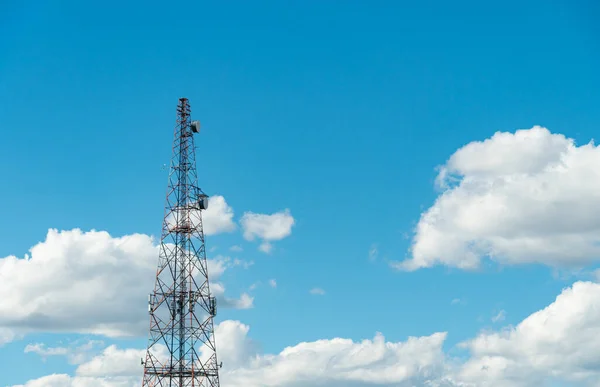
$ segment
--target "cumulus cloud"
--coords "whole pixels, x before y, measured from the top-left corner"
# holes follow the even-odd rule
[[[208,209],[202,212],[204,231],[206,235],[212,235],[224,232],[230,232],[236,230],[236,225],[233,220],[234,215],[234,211],[227,203],[224,197],[219,195],[209,197],[209,204]]]
[[[508,327],[498,332],[483,332],[475,338],[462,344],[471,353],[471,357],[462,368],[457,377],[466,382],[471,382],[483,387],[510,386],[520,387],[541,386],[548,382],[559,381],[585,386],[597,386],[597,382],[600,378],[600,366],[597,349],[600,344],[600,307],[600,285],[592,282],[576,282],[573,286],[564,290],[552,304],[526,318],[515,327]]]
[[[91,377],[100,378],[107,375],[114,377],[138,377],[144,372],[140,360],[146,357],[146,349],[120,349],[115,345],[110,345],[100,354],[89,361],[78,366],[76,370],[76,375],[82,377]],[[167,351],[163,346],[157,345],[155,348],[163,351],[159,356],[160,359],[165,358]]]
[[[231,372],[250,363],[258,354],[260,349],[258,343],[248,337],[249,326],[238,321],[231,320],[227,320],[222,322],[215,327],[215,339],[217,342],[219,360],[224,362],[224,369],[226,373],[228,369]]]
[[[230,386],[290,386],[366,386],[371,385],[412,386],[428,379],[434,380],[443,373],[444,355],[441,348],[446,336],[446,333],[437,333],[428,337],[410,338],[405,342],[398,343],[386,342],[382,334],[377,334],[374,339],[357,342],[340,338],[303,343],[285,349],[277,355],[254,355],[241,367],[224,373],[223,380]]]
[[[600,344],[600,307],[600,283],[578,281],[562,291],[550,305],[534,313],[515,326],[508,326],[496,331],[486,331],[458,345],[468,351],[469,356],[463,361],[447,357],[442,349],[446,336],[444,332],[422,337],[413,337],[403,342],[389,342],[379,333],[372,340],[355,341],[339,338],[300,343],[286,348],[275,354],[263,354],[259,345],[248,337],[250,327],[238,321],[225,321],[218,325],[215,332],[220,359],[225,363],[221,373],[223,385],[253,387],[275,386],[286,387],[357,387],[380,386],[459,387],[533,387],[548,385],[561,385],[595,387],[600,377],[600,364],[597,360],[597,349]],[[116,387],[138,383],[142,371],[138,361],[143,350],[127,350],[110,347],[97,357],[79,366],[74,376],[57,375],[29,382],[26,386],[78,387],[94,385]],[[119,367],[105,366],[113,359],[119,359]]]
[[[124,336],[146,336],[148,324],[146,305],[147,295],[153,290],[159,249],[149,235],[135,234],[114,238],[106,232],[95,231],[85,232],[80,230],[62,231],[50,229],[45,240],[31,248],[30,254],[21,259],[11,256],[0,258],[0,339],[6,342],[20,334],[33,331],[90,333],[113,337]],[[228,268],[237,265],[241,262],[224,257],[218,257],[209,261],[209,274],[215,282],[212,289],[220,305],[241,308],[252,306],[252,298],[244,293],[238,300],[225,297],[225,288],[217,279]]]
[[[237,227],[233,220],[234,215],[234,211],[228,204],[223,196],[217,195],[209,198],[209,204],[207,209],[202,211],[198,210],[190,210],[189,221],[195,226],[202,224],[205,235],[213,235],[222,233],[235,231]],[[183,219],[184,215],[187,211],[175,208],[167,215],[167,221],[170,227],[175,226],[178,219]],[[211,251],[214,251],[215,247],[211,247]]]
[[[445,370],[442,346],[446,337],[446,333],[438,333],[424,337],[412,337],[404,342],[389,342],[379,333],[372,340],[355,341],[339,338],[302,343],[286,348],[278,354],[262,354],[258,345],[248,337],[249,327],[238,321],[224,321],[216,327],[215,333],[220,359],[224,364],[221,374],[221,384],[233,387],[258,387],[271,386],[294,387],[330,386],[337,387],[350,386],[354,387],[375,385],[390,386],[407,386],[422,385],[428,380],[434,382],[443,375]],[[29,382],[26,386],[78,387],[91,385],[95,381],[101,386],[112,387],[131,386],[139,383],[142,370],[139,359],[143,356],[144,350],[125,349],[109,346],[103,353],[77,368],[75,376],[57,375]]]
[[[600,163],[600,149],[591,142],[578,147],[573,140],[560,134],[553,134],[548,129],[537,126],[527,130],[519,130],[514,133],[499,132],[484,141],[472,142],[457,150],[439,170],[437,185],[442,191],[432,206],[421,215],[413,241],[410,260],[391,264],[397,268],[409,271],[441,264],[466,269],[477,269],[485,257],[506,264],[538,263],[564,267],[580,266],[598,260],[600,256],[600,172],[597,167]]]
[[[254,298],[246,293],[243,293],[238,299],[225,297],[224,296],[223,303],[226,307],[237,309],[249,309],[253,308],[254,304]]]
[[[285,210],[271,214],[260,214],[249,212],[244,213],[240,221],[243,231],[243,235],[246,240],[252,241],[258,238],[262,240],[259,250],[269,254],[273,247],[271,242],[283,239],[291,235],[292,229],[295,223],[295,220],[288,209]]]

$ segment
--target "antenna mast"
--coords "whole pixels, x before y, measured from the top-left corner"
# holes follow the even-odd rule
[[[208,196],[198,187],[194,141],[193,135],[201,130],[199,122],[190,120],[191,109],[187,98],[180,98],[177,109],[177,121],[174,134],[173,153],[170,167],[164,218],[161,236],[158,267],[154,292],[149,295],[150,335],[144,366],[143,387],[219,387],[219,379],[213,320],[216,314],[216,300],[210,293],[201,211],[208,208]]]

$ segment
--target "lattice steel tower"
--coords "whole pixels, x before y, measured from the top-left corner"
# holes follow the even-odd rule
[[[216,314],[216,301],[210,292],[201,211],[207,209],[208,197],[198,186],[193,133],[199,133],[199,123],[190,119],[190,106],[187,98],[180,98],[177,109],[177,122],[174,135],[173,154],[170,167],[165,211],[161,237],[158,268],[154,292],[149,297],[150,335],[146,358],[141,362],[144,366],[143,386],[161,387],[219,387],[219,377],[213,323],[213,318]]]

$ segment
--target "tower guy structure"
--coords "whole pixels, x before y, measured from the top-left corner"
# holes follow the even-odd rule
[[[208,208],[208,196],[199,188],[195,157],[194,134],[199,132],[200,124],[190,118],[191,109],[187,98],[180,98],[177,108],[177,121],[174,134],[173,153],[170,166],[164,218],[161,236],[158,266],[154,292],[148,297],[150,324],[149,341],[146,356],[142,361],[144,368],[142,387],[219,387],[219,366],[217,359],[213,321],[216,314],[216,301],[210,292],[202,218],[202,211]]]

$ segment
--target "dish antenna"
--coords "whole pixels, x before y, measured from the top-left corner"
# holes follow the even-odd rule
[[[199,133],[200,129],[200,122],[198,121],[192,121],[191,124],[191,131],[194,133]]]

